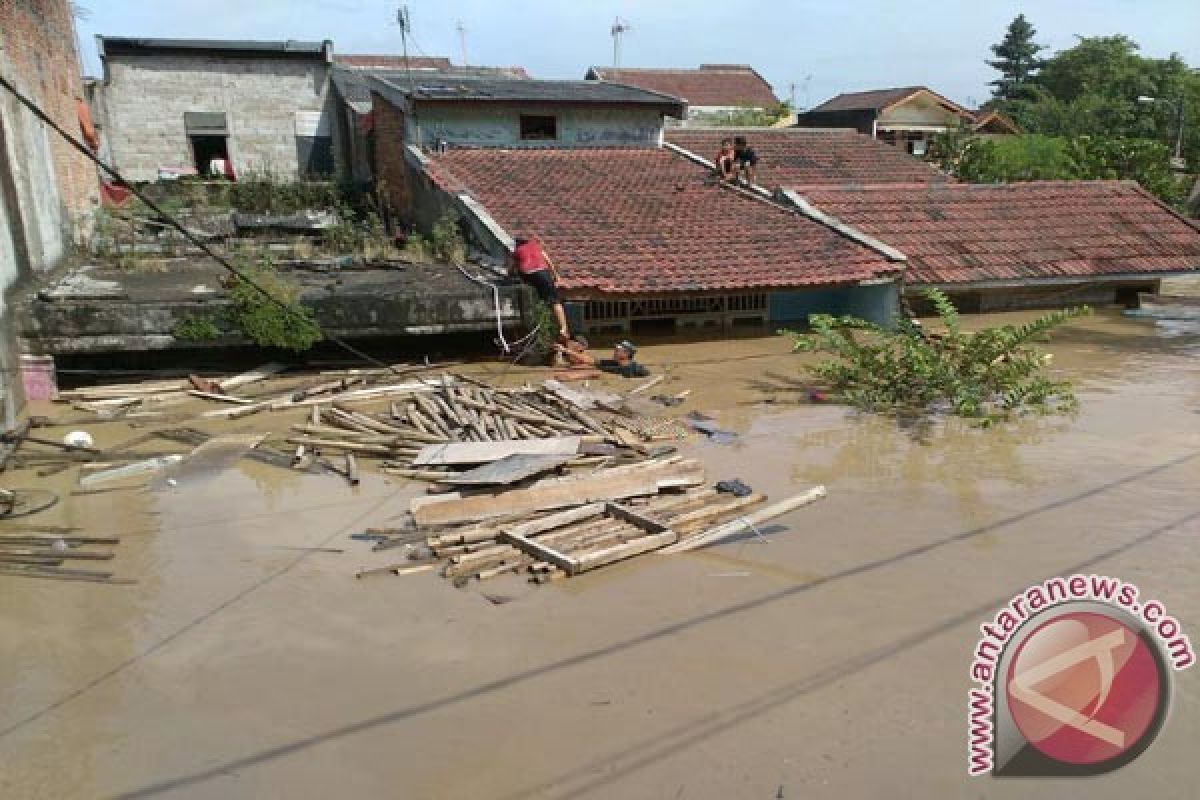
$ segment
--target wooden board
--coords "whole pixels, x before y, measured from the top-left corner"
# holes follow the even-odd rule
[[[581,439],[577,436],[544,439],[495,441],[491,442],[457,442],[430,445],[424,448],[412,462],[413,466],[485,464],[495,462],[515,454],[536,455],[566,455],[573,456],[578,453]]]
[[[507,485],[555,469],[572,460],[575,455],[567,454],[532,454],[516,453],[468,471],[440,478],[439,483],[455,485]]]
[[[522,489],[516,489],[501,493],[462,497],[438,503],[412,503],[410,508],[417,525],[459,524],[508,515],[525,514],[598,502],[658,494],[661,483],[683,481],[695,486],[705,481],[703,470],[672,467],[611,474],[599,473],[556,483],[549,482]]]

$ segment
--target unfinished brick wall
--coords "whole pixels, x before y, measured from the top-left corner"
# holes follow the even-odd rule
[[[0,0],[0,70],[28,95],[57,123],[70,133],[78,135],[80,129],[76,101],[83,93],[71,5],[67,0]],[[95,166],[54,133],[21,111],[22,119],[15,113],[9,115],[10,125],[37,126],[29,135],[39,138],[45,133],[46,141],[36,143],[36,150],[45,146],[52,163],[65,225],[70,236],[76,240],[90,227],[90,213],[95,206],[98,190]],[[10,140],[17,137],[9,131]],[[26,153],[25,158],[37,155]]]
[[[403,113],[382,96],[372,93],[375,146],[375,175],[394,211],[407,221],[412,218],[412,198],[409,183],[410,177],[405,155],[405,125]]]

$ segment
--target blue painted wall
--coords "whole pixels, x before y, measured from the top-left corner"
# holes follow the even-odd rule
[[[878,285],[841,287],[801,291],[775,292],[769,297],[769,318],[772,323],[789,324],[806,324],[810,314],[817,313],[854,316],[880,324],[891,324],[898,312],[898,293],[896,283]]]

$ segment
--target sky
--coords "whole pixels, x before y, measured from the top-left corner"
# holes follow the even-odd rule
[[[960,103],[974,106],[987,99],[994,72],[984,62],[1012,18],[1023,11],[1038,30],[1037,41],[1054,51],[1070,47],[1077,37],[1124,33],[1141,45],[1143,56],[1166,57],[1177,51],[1191,66],[1200,66],[1200,0],[936,0],[725,0],[408,0],[412,29],[410,55],[445,55],[461,63],[459,20],[466,28],[467,59],[471,64],[525,66],[534,77],[582,79],[589,65],[611,65],[613,58],[612,26],[617,16],[632,28],[622,39],[622,67],[693,67],[703,63],[750,63],[764,75],[782,100],[793,96],[800,107],[815,105],[841,92],[924,84]],[[109,0],[75,0],[83,9],[79,25],[86,73],[100,75],[94,35],[147,37],[332,40],[338,53],[399,53],[402,45],[393,0]]]

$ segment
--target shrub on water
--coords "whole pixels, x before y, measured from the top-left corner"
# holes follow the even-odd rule
[[[1090,313],[1088,306],[1052,312],[1026,324],[997,326],[970,333],[962,332],[957,310],[942,291],[932,288],[925,293],[936,310],[945,332],[927,333],[910,319],[900,319],[892,330],[858,318],[812,315],[810,333],[781,332],[793,338],[793,351],[822,352],[836,357],[810,367],[812,372],[841,400],[867,410],[947,411],[965,417],[992,417],[1027,408],[1056,413],[1073,408],[1077,404],[1069,383],[1051,380],[1046,374],[1047,357],[1032,345],[1054,328],[1074,318]]]

